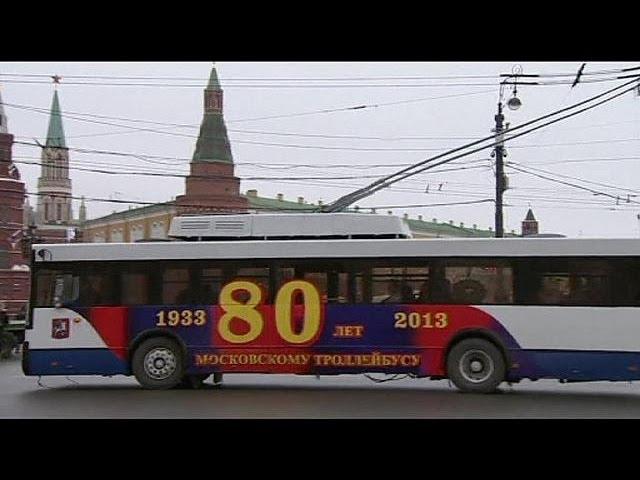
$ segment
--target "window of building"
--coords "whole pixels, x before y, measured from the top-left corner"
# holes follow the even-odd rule
[[[152,229],[151,234],[152,238],[158,239],[162,239],[166,238],[166,232],[164,226],[164,222],[160,221],[161,222],[154,222],[152,225]]]
[[[142,226],[140,225],[135,225],[130,229],[130,234],[131,242],[135,242],[143,239],[144,237],[144,231]]]
[[[114,243],[120,243],[124,241],[123,232],[122,234],[122,229],[112,229],[111,236],[111,242]]]

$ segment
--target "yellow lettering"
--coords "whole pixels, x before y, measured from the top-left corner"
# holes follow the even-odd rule
[[[224,313],[220,318],[218,325],[218,331],[222,338],[231,343],[241,344],[250,342],[254,340],[262,333],[264,322],[262,315],[256,308],[262,302],[262,292],[260,288],[257,284],[246,281],[235,281],[225,285],[220,294],[220,306]],[[231,321],[235,318],[244,321],[249,327],[248,332],[241,334],[237,334],[232,331],[230,327]],[[233,297],[233,293],[239,290],[246,290],[249,294],[249,299],[245,304],[238,301]]]
[[[320,309],[321,306],[319,293],[315,286],[309,282],[301,280],[293,280],[283,285],[276,295],[275,306],[276,327],[281,337],[287,342],[293,344],[300,344],[305,343],[313,339],[318,333],[320,329],[321,314]],[[301,333],[295,333],[292,328],[291,315],[293,296],[296,291],[301,291],[304,298],[304,309],[305,315],[303,327]]]

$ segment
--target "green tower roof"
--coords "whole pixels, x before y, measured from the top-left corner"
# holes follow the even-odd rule
[[[233,159],[226,126],[223,118],[222,111],[209,111],[205,110],[192,162],[212,162],[233,163]],[[211,70],[209,82],[205,91],[205,96],[212,94],[211,90],[221,91],[221,89],[216,70],[214,65]]]
[[[46,142],[45,146],[48,147],[67,148],[66,144],[64,131],[62,121],[62,117],[59,103],[58,92],[55,90],[51,109],[48,128]]]
[[[233,163],[233,159],[224,119],[218,114],[205,113],[200,129],[195,151],[193,157],[193,162],[216,162]]]

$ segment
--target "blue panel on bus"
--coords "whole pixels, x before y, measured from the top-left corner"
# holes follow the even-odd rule
[[[174,333],[183,340],[185,344],[191,347],[207,346],[211,344],[213,319],[212,306],[208,305],[181,305],[161,306],[146,306],[130,308],[129,338],[134,339],[139,333],[158,328],[164,328]],[[204,312],[204,321],[202,325],[198,325],[198,312]],[[170,314],[175,314],[179,322],[172,327]],[[183,320],[189,320],[188,326],[183,325]],[[158,316],[160,312],[164,313],[163,317]]]
[[[127,362],[119,359],[108,349],[53,349],[51,350],[29,350],[29,374],[34,375],[106,375],[131,374]]]
[[[510,378],[555,378],[576,381],[596,381],[600,380],[621,381],[640,380],[640,353],[626,352],[607,352],[522,350],[511,352],[513,361],[520,367],[511,371]]]

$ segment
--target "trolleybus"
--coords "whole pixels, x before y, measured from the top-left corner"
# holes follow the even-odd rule
[[[42,245],[33,246],[32,290],[22,365],[26,375],[133,375],[144,388],[167,389],[182,385],[197,387],[212,374],[217,382],[223,374],[242,373],[325,375],[373,373],[396,374],[451,380],[461,392],[494,392],[502,382],[544,379],[567,381],[631,381],[640,379],[640,240],[629,239],[506,238],[502,239],[412,239],[400,218],[377,215],[285,215],[246,216],[176,217],[171,234],[180,241],[163,242]]]

